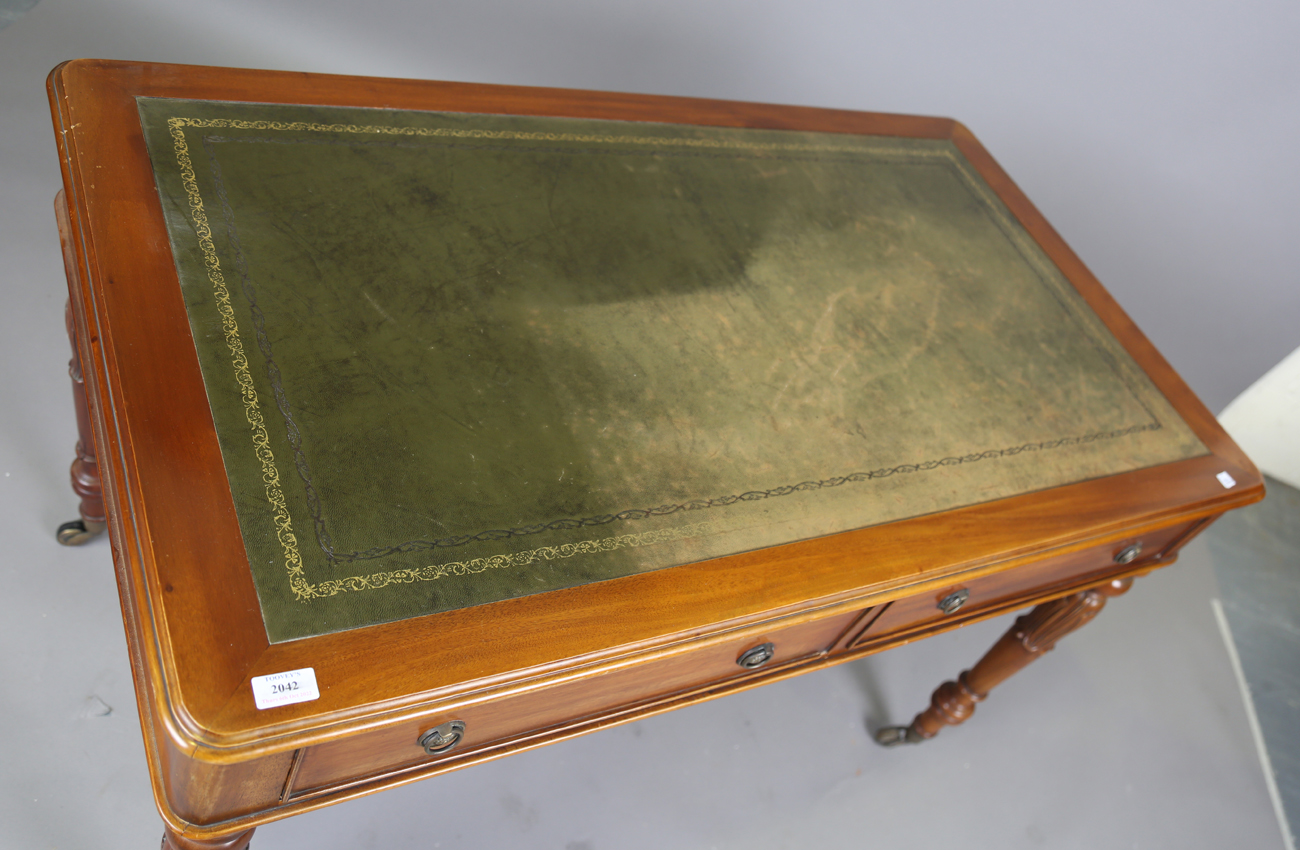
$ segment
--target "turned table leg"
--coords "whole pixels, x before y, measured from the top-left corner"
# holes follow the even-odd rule
[[[80,545],[99,535],[106,528],[106,521],[102,487],[98,469],[94,440],[89,417],[89,413],[75,324],[70,300],[65,311],[65,321],[72,348],[72,358],[69,363],[69,373],[72,380],[79,439],[76,448],[76,458],[71,467],[72,488],[80,498],[80,518],[61,525],[57,532],[57,540],[64,545]]]
[[[876,741],[885,746],[919,742],[932,737],[944,726],[961,724],[974,713],[976,703],[982,701],[993,688],[1053,648],[1058,640],[1092,620],[1103,608],[1108,598],[1123,594],[1131,586],[1132,578],[1116,580],[1066,597],[1041,604],[1017,619],[1011,629],[970,669],[961,673],[957,680],[945,682],[934,692],[930,706],[916,716],[909,726],[883,727],[876,732]]]
[[[247,850],[252,836],[255,830],[251,829],[234,835],[215,839],[200,840],[185,837],[175,832],[169,827],[165,827],[165,832],[160,850]]]

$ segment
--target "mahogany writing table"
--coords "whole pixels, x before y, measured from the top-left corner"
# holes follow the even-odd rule
[[[154,789],[171,848],[244,847],[256,824],[870,653],[1000,613],[1034,606],[976,666],[943,686],[910,725],[879,730],[881,744],[916,742],[966,718],[991,688],[1091,618],[1136,576],[1173,561],[1180,547],[1220,513],[1263,497],[1260,474],[970,133],[952,120],[658,97],[89,61],[61,64],[48,83],[65,184],[56,202],[70,289],[68,318],[81,437],[72,473],[83,516],[59,530],[67,544],[109,529]]]

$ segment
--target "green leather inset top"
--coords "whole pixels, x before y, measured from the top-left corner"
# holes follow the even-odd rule
[[[1204,454],[1204,447],[957,150],[945,141],[582,120],[143,99],[138,102],[207,391],[269,639],[282,641],[582,584],[895,520]]]

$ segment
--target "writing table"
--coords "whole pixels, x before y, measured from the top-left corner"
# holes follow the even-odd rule
[[[259,823],[842,661],[1005,612],[1037,605],[909,725],[879,730],[880,743],[916,742],[966,718],[994,685],[1050,648],[1225,510],[1263,498],[1260,474],[967,129],[952,120],[645,96],[77,60],[57,67],[48,81],[65,185],[55,204],[65,255],[81,443],[72,473],[83,516],[59,531],[62,542],[78,544],[108,526],[155,794],[171,848],[241,848]]]

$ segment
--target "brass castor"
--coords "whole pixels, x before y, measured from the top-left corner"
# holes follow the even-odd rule
[[[83,545],[101,534],[107,528],[105,523],[88,522],[82,519],[78,519],[61,524],[56,533],[56,538],[60,544],[67,546],[78,546]]]
[[[878,744],[885,747],[892,747],[904,744],[914,744],[926,740],[917,733],[913,726],[890,726],[878,729],[873,737]]]

